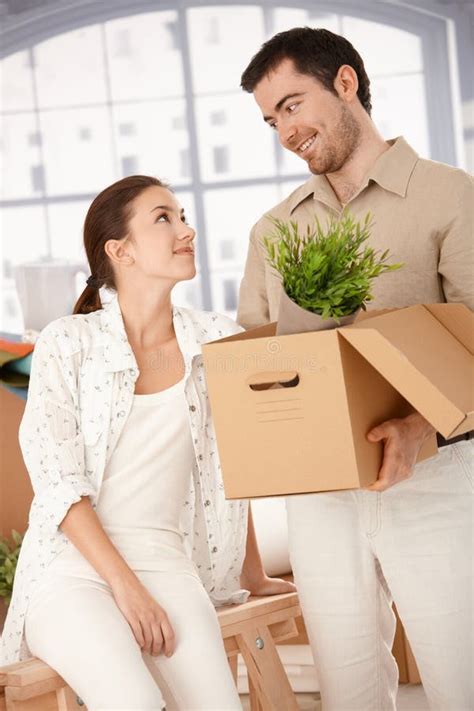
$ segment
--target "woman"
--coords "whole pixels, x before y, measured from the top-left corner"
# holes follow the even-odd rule
[[[170,295],[175,283],[195,277],[194,230],[186,223],[183,211],[170,189],[155,178],[133,176],[114,183],[95,198],[85,219],[84,240],[91,273],[73,315],[59,319],[44,329],[35,347],[28,400],[20,430],[20,442],[35,492],[3,638],[3,664],[36,655],[55,668],[91,709],[160,709],[166,703],[181,709],[241,709],[225,653],[213,604],[244,601],[249,594],[272,594],[295,589],[291,584],[264,576],[250,516],[247,530],[247,502],[225,502],[199,344],[237,332],[240,328],[225,316],[174,307]],[[104,285],[116,294],[103,309],[98,290]]]

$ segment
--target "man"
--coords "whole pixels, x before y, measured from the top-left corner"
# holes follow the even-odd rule
[[[442,446],[437,456],[414,466],[422,443],[433,429],[418,413],[381,423],[367,435],[370,441],[384,441],[384,458],[378,480],[370,489],[289,497],[287,501],[291,560],[321,686],[324,711],[377,711],[396,708],[397,668],[391,651],[395,627],[392,598],[396,603],[416,657],[430,706],[445,711],[466,711],[474,706],[472,687],[472,605],[470,594],[472,559],[472,440],[466,439]],[[269,217],[297,221],[302,228],[348,209],[360,220],[370,210],[374,220],[370,244],[381,251],[389,248],[392,261],[405,263],[402,269],[382,275],[374,286],[373,308],[402,307],[418,303],[457,301],[474,308],[472,234],[472,181],[464,171],[420,158],[402,138],[385,142],[371,119],[370,83],[360,56],[346,39],[323,29],[298,28],[278,34],[264,44],[242,75],[242,88],[253,94],[266,123],[277,132],[282,146],[305,160],[313,176],[262,217],[252,230],[245,272],[241,286],[238,320],[246,329],[277,319],[281,285],[278,275],[266,261],[263,238],[273,230]]]

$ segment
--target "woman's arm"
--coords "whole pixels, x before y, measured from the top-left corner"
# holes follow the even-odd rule
[[[24,460],[30,476],[35,494],[29,517],[30,528],[39,537],[55,535],[59,527],[104,580],[110,584],[115,601],[129,624],[140,647],[152,654],[158,654],[164,643],[164,650],[169,656],[174,648],[173,631],[165,614],[123,559],[106,534],[92,506],[89,496],[96,497],[96,485],[86,468],[84,439],[81,427],[77,388],[79,364],[76,351],[64,349],[64,339],[72,341],[81,337],[76,324],[67,317],[50,324],[44,329],[37,342],[33,355],[28,398],[19,433],[19,438]]]
[[[71,506],[59,527],[84,557],[110,586],[117,605],[128,622],[141,649],[153,655],[158,655],[163,646],[166,656],[172,656],[175,644],[173,630],[165,612],[149,593],[115,547],[103,528],[97,515],[92,506],[89,497],[82,497],[80,501]]]
[[[246,553],[241,574],[240,581],[242,587],[250,591],[252,595],[270,595],[295,592],[296,588],[293,583],[277,578],[271,578],[266,575],[261,558],[258,546],[250,503],[249,502],[248,524],[248,528],[246,548]]]

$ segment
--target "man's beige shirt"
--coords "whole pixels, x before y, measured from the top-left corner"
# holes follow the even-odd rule
[[[322,224],[331,216],[339,216],[345,207],[360,221],[370,211],[373,218],[373,225],[368,243],[379,251],[390,250],[389,263],[405,263],[401,269],[381,275],[374,281],[373,300],[368,304],[369,308],[403,307],[419,303],[462,302],[474,310],[473,187],[473,178],[463,171],[440,163],[420,158],[403,138],[389,141],[391,147],[380,156],[362,182],[360,189],[345,206],[341,205],[325,176],[313,176],[258,221],[252,230],[244,276],[241,284],[237,320],[246,329],[277,320],[281,286],[279,274],[268,264],[263,239],[274,230],[269,217],[296,221],[303,230],[318,217]]]

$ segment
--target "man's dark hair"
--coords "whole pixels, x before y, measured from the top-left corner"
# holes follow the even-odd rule
[[[370,81],[366,73],[362,58],[347,39],[328,30],[306,27],[301,27],[278,33],[265,43],[251,61],[243,73],[241,79],[241,86],[245,91],[252,93],[257,84],[271,71],[275,69],[284,59],[291,59],[299,73],[314,77],[320,81],[325,88],[335,94],[334,81],[340,67],[345,64],[350,65],[356,72],[359,85],[357,95],[362,105],[370,116],[371,109]]]

